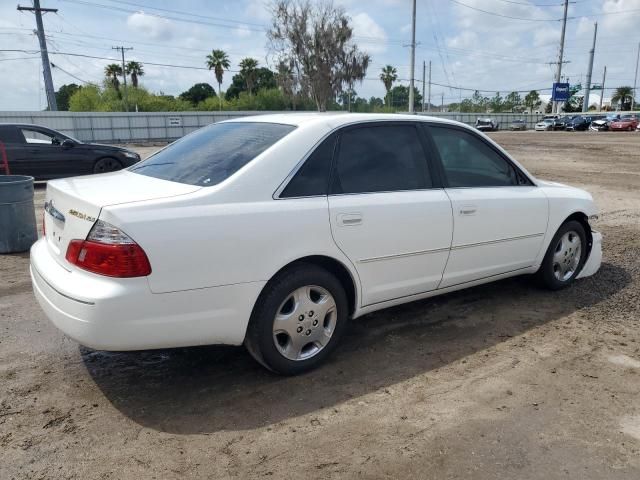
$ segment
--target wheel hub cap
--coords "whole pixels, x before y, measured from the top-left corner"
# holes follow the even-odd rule
[[[562,236],[558,242],[555,249],[553,259],[553,273],[557,280],[564,282],[569,280],[575,275],[581,259],[582,244],[580,236],[574,231],[569,231]]]
[[[308,359],[318,354],[329,342],[334,331],[337,319],[337,309],[335,301],[331,294],[324,288],[317,286],[305,286],[297,289],[288,295],[277,311],[273,324],[273,337],[274,343],[279,352],[287,359],[296,361]]]

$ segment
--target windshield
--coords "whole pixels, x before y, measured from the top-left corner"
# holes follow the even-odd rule
[[[633,115],[623,115],[621,118],[621,120],[632,120],[636,117]]]
[[[128,169],[133,172],[157,178],[199,186],[210,186],[218,184],[229,177],[264,151],[296,128],[292,125],[258,122],[230,122],[213,124],[198,130],[180,139],[143,161]]]

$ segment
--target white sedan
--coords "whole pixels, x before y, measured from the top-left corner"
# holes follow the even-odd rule
[[[245,345],[257,360],[276,373],[295,374],[309,369],[326,360],[344,332],[349,319],[394,305],[421,299],[516,275],[533,274],[546,286],[556,290],[597,272],[601,261],[601,235],[590,227],[589,220],[598,214],[591,196],[583,190],[536,179],[487,136],[457,122],[418,116],[363,114],[280,114],[245,118],[213,124],[188,135],[125,171],[48,182],[44,217],[45,235],[31,249],[31,274],[36,297],[46,314],[58,328],[80,343],[99,350],[131,350],[213,344]]]

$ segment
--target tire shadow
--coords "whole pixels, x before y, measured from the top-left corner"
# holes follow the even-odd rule
[[[272,424],[340,403],[444,366],[533,329],[604,301],[626,287],[632,278],[628,270],[605,262],[597,275],[577,282],[570,288],[556,292],[538,289],[525,277],[514,278],[392,308],[362,317],[352,322],[340,346],[326,364],[315,371],[296,377],[281,377],[267,371],[255,362],[243,348],[217,346],[114,353],[95,351],[80,347],[82,359],[91,378],[114,407],[140,425],[160,431],[183,434],[208,433],[223,430],[252,429]]]

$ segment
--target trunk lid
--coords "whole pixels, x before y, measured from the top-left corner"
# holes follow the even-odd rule
[[[64,267],[69,270],[73,267],[64,259],[69,242],[74,239],[85,239],[99,215],[102,208],[106,206],[177,196],[195,192],[202,187],[167,181],[125,171],[55,180],[48,182],[45,201],[44,223],[48,248],[53,257]]]

